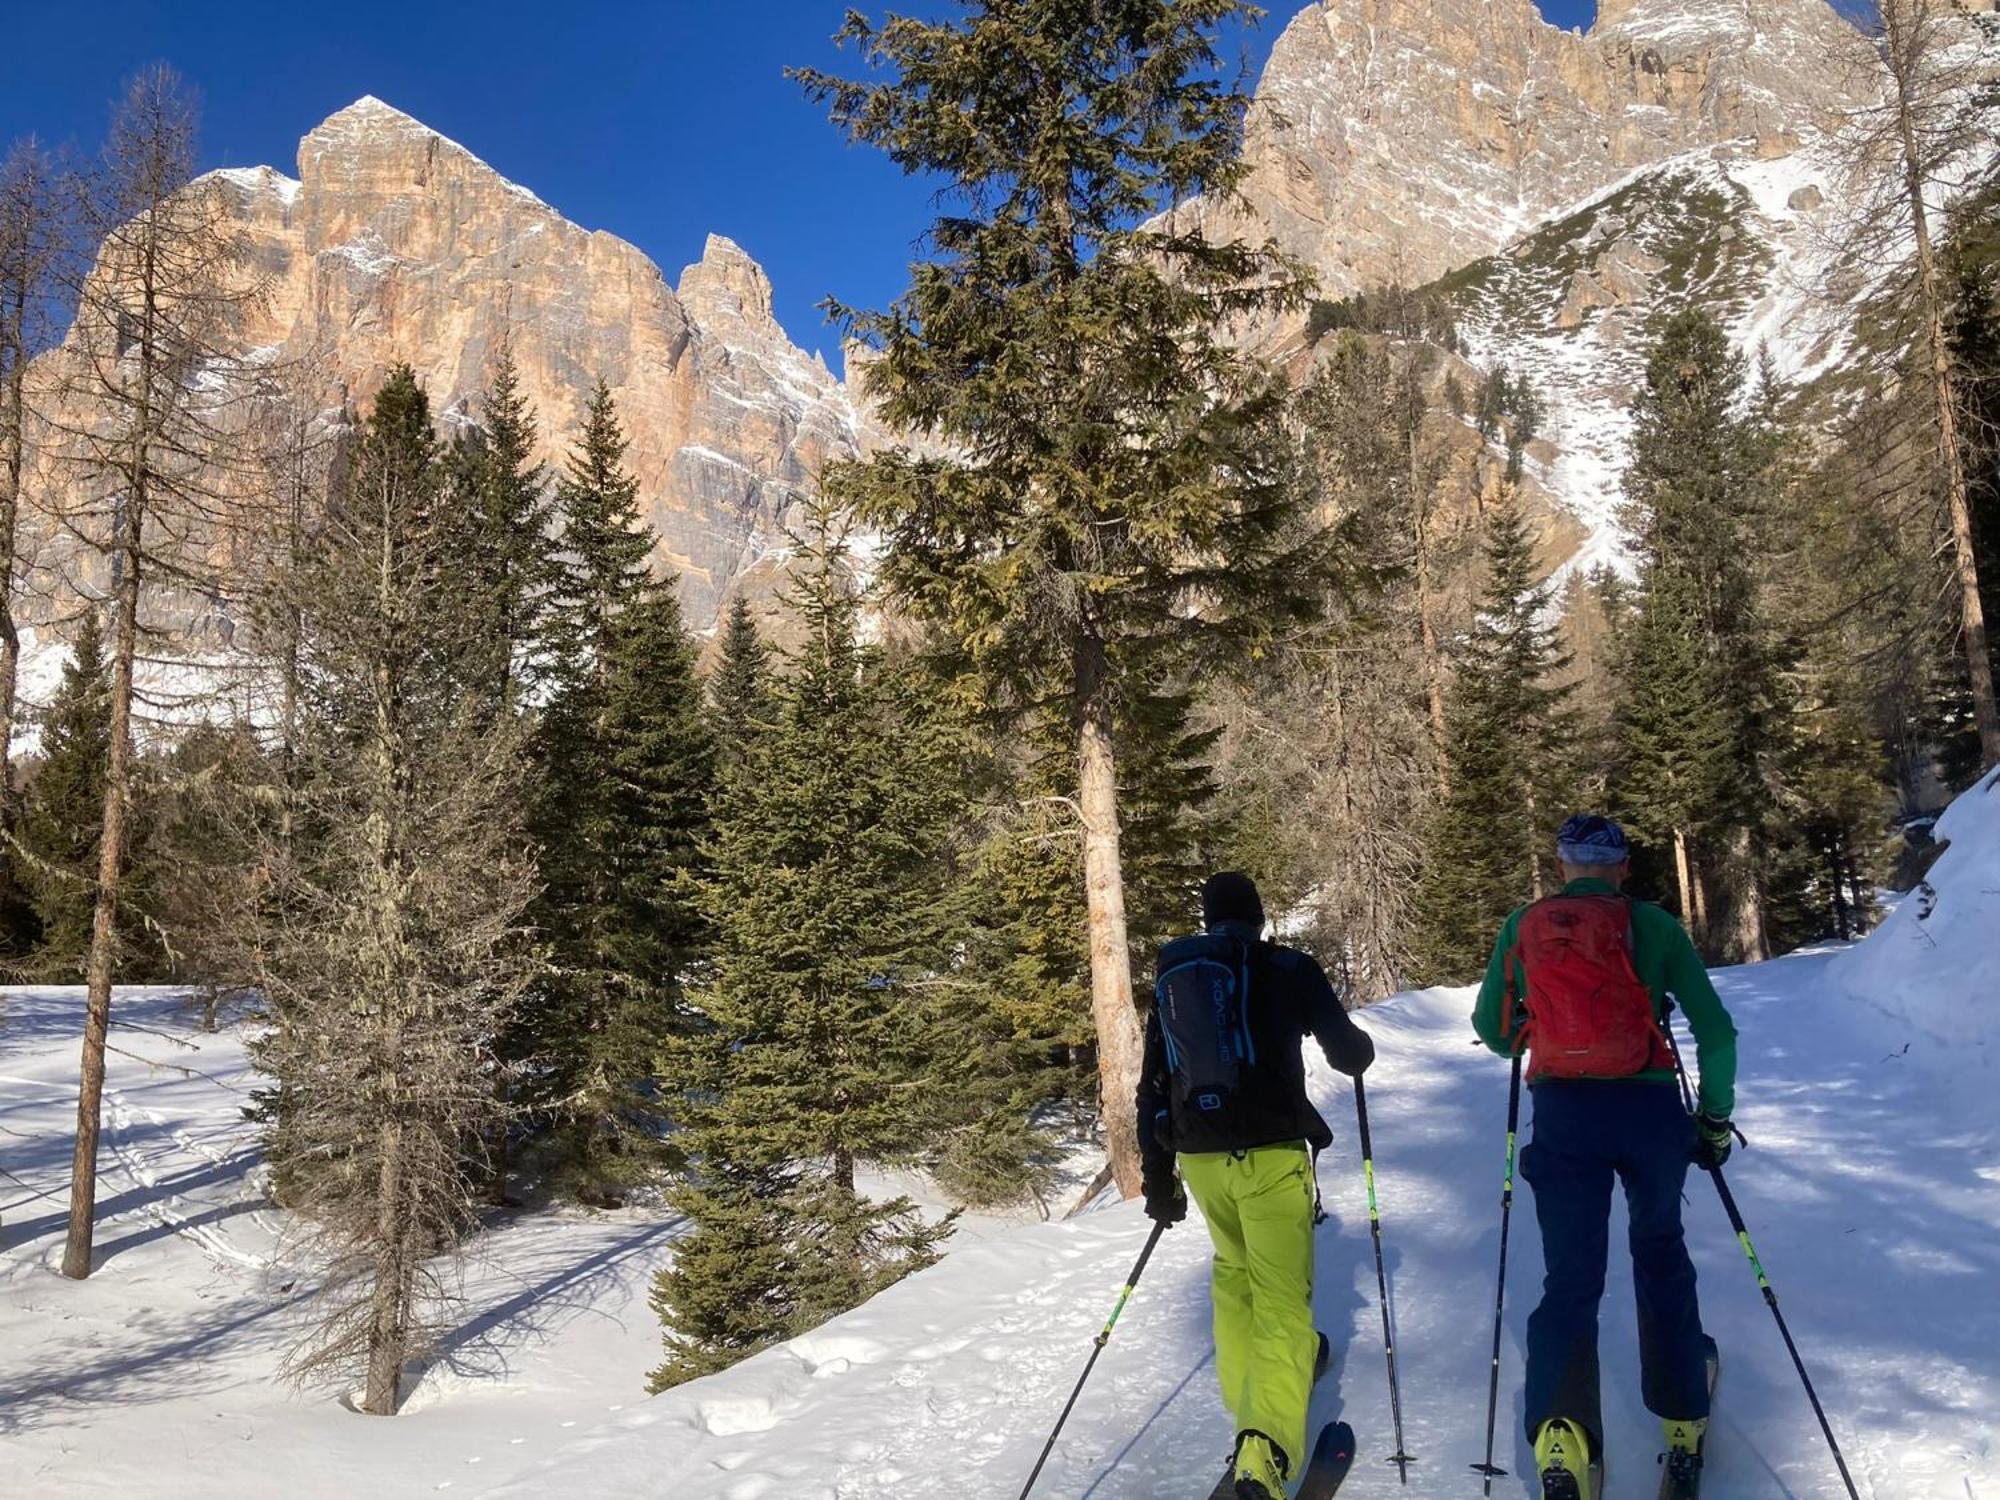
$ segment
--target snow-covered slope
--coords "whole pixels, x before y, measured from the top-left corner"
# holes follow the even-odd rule
[[[1488,369],[1503,365],[1528,377],[1548,406],[1545,433],[1556,453],[1534,476],[1586,526],[1589,538],[1570,567],[1629,566],[1619,512],[1632,421],[1631,402],[1643,379],[1648,321],[1661,314],[1697,306],[1721,320],[1738,346],[1788,384],[1808,382],[1839,362],[1853,333],[1855,285],[1842,298],[1825,295],[1835,177],[1818,144],[1775,159],[1763,158],[1747,143],[1696,151],[1644,169],[1552,218],[1505,250],[1450,275],[1438,284],[1459,315],[1468,358]]]
[[[1864,1492],[1881,1500],[1939,1500],[2000,1486],[2000,1301],[1989,1294],[2000,1267],[2000,1134],[1990,1110],[1954,1112],[1919,1075],[1882,1062],[1901,1042],[1878,1012],[1844,997],[1832,981],[1845,957],[1830,949],[1718,976],[1743,1033],[1742,1124],[1755,1144],[1731,1171],[1733,1184]],[[1015,1496],[1148,1227],[1133,1205],[1070,1223],[1028,1229],[959,1254],[803,1340],[619,1414],[501,1493],[708,1498]],[[1505,1065],[1468,1045],[1465,991],[1404,995],[1364,1013],[1382,1052],[1370,1089],[1410,1447],[1420,1460],[1405,1491],[1387,1465],[1389,1412],[1369,1245],[1345,1087],[1321,1074],[1315,1084],[1341,1144],[1320,1162],[1330,1219],[1320,1232],[1317,1319],[1334,1340],[1339,1372],[1324,1408],[1356,1426],[1362,1458],[1342,1495],[1467,1495],[1482,1439],[1506,1083]],[[1206,1237],[1195,1222],[1168,1235],[1084,1395],[1037,1494],[1119,1500],[1204,1495],[1229,1446],[1206,1323]],[[1724,1348],[1725,1372],[1705,1494],[1713,1500],[1808,1500],[1837,1493],[1837,1481],[1789,1363],[1712,1193],[1693,1181],[1688,1218],[1709,1324]],[[1602,1328],[1614,1500],[1652,1495],[1659,1430],[1639,1402],[1628,1268],[1614,1261]],[[1523,1191],[1514,1226],[1499,1461],[1518,1475],[1533,1468],[1518,1429],[1521,1332],[1536,1291],[1539,1248],[1530,1195]]]
[[[1945,847],[1921,884],[1839,968],[1841,983],[1855,997],[1881,1008],[1896,1028],[1907,1033],[1916,1060],[1930,1066],[1942,1064],[1991,1088],[2000,1032],[2000,769],[1950,805],[1932,831]]]
[[[523,1217],[481,1238],[443,1366],[427,1374],[403,1417],[356,1417],[325,1392],[292,1397],[273,1381],[282,1341],[310,1286],[284,1248],[286,1219],[266,1206],[244,1105],[254,1083],[235,1033],[199,1034],[168,994],[122,997],[108,1093],[101,1270],[80,1286],[57,1276],[80,999],[74,990],[0,993],[0,1472],[20,1496],[400,1496],[436,1493],[744,1500],[1015,1496],[1148,1228],[1135,1205],[969,1239],[939,1264],[817,1331],[712,1378],[645,1400],[642,1375],[658,1354],[645,1279],[671,1251],[674,1223],[641,1215]],[[1741,1122],[1753,1141],[1729,1173],[1864,1494],[1874,1500],[1983,1500],[2000,1489],[2000,1122],[1990,1094],[2000,876],[2000,775],[1962,797],[1939,826],[1953,847],[1868,941],[1717,974],[1742,1034]],[[1469,1044],[1466,992],[1403,995],[1363,1013],[1382,1053],[1370,1087],[1413,1472],[1406,1491],[1388,1466],[1388,1403],[1348,1088],[1322,1072],[1313,1084],[1339,1141],[1320,1166],[1330,1217],[1320,1232],[1316,1312],[1339,1358],[1323,1404],[1355,1425],[1363,1458],[1343,1495],[1468,1495],[1481,1445],[1506,1087],[1505,1066]],[[1086,1390],[1037,1495],[1127,1500],[1203,1495],[1229,1444],[1207,1328],[1206,1237],[1196,1221],[1169,1233]],[[1839,1490],[1785,1353],[1711,1192],[1691,1181],[1688,1220],[1708,1320],[1726,1360],[1706,1493],[1713,1500],[1818,1500]],[[1628,1269],[1614,1256],[1602,1334],[1614,1500],[1651,1495],[1658,1430],[1639,1403]],[[1522,1326],[1535,1296],[1540,1245],[1525,1189],[1515,1219],[1499,1461],[1519,1476],[1531,1466],[1518,1425]]]

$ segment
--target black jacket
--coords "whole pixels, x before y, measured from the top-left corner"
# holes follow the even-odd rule
[[[1156,974],[1198,955],[1224,938],[1248,943],[1250,968],[1248,1020],[1255,1043],[1256,1073],[1248,1109],[1235,1110],[1224,1128],[1195,1112],[1176,1112],[1161,1026],[1156,1014],[1148,1016],[1142,1072],[1137,1094],[1138,1133],[1143,1165],[1149,1176],[1171,1170],[1175,1152],[1234,1151],[1304,1139],[1321,1149],[1331,1141],[1331,1132],[1307,1097],[1301,1041],[1313,1035],[1332,1068],[1351,1076],[1362,1074],[1375,1057],[1372,1039],[1353,1023],[1318,962],[1305,952],[1261,940],[1249,926],[1232,923],[1166,945],[1157,957]]]

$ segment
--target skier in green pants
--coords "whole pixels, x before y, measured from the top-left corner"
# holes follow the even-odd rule
[[[1332,1138],[1306,1093],[1301,1040],[1311,1034],[1334,1069],[1358,1077],[1374,1058],[1373,1041],[1352,1022],[1317,961],[1303,952],[1263,940],[1264,911],[1251,878],[1227,871],[1209,878],[1202,892],[1205,931],[1163,947],[1137,1100],[1147,1214],[1172,1224],[1185,1216],[1186,1202],[1174,1164],[1203,1212],[1213,1243],[1213,1318],[1220,1389],[1236,1428],[1234,1475],[1237,1500],[1279,1500],[1306,1460],[1308,1404],[1323,1344],[1312,1323],[1313,1233],[1317,1200],[1312,1159]]]

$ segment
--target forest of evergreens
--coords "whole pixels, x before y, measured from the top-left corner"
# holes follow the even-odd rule
[[[1245,95],[1215,80],[1214,31],[1240,4],[1127,0],[1090,28],[1036,3],[949,23],[849,24],[865,80],[801,76],[844,134],[948,185],[946,204],[900,302],[834,313],[876,352],[865,387],[885,423],[925,441],[834,466],[788,520],[796,544],[775,609],[738,601],[710,640],[684,623],[602,382],[576,432],[544,430],[503,346],[472,416],[449,435],[407,364],[355,409],[310,368],[238,370],[224,332],[248,282],[224,215],[193,177],[194,118],[170,73],[135,82],[101,163],[83,173],[20,146],[0,171],[0,534],[14,580],[0,624],[0,946],[15,980],[91,987],[70,1275],[89,1274],[93,1084],[114,984],[168,982],[256,1019],[272,1190],[314,1228],[336,1292],[293,1368],[367,1369],[367,1408],[394,1411],[400,1372],[433,1329],[436,1258],[509,1204],[666,1202],[692,1225],[657,1285],[666,1387],[813,1326],[935,1258],[953,1226],[866,1190],[869,1166],[916,1166],[968,1206],[1052,1199],[1063,1152],[1091,1140],[1126,1193],[1137,1187],[1129,1105],[1154,949],[1195,922],[1202,875],[1240,867],[1358,1006],[1411,986],[1473,980],[1506,913],[1546,888],[1555,826],[1582,806],[1619,816],[1639,841],[1638,889],[1680,915],[1712,961],[1743,962],[1866,928],[1875,891],[1909,869],[1905,830],[2000,754],[1990,686],[2000,653],[1967,624],[2000,608],[2000,177],[1963,190],[1924,227],[1930,256],[1866,309],[1874,353],[1827,388],[1790,389],[1699,304],[1653,323],[1623,488],[1631,570],[1553,578],[1552,523],[1524,495],[1523,456],[1563,396],[1496,366],[1472,384],[1439,373],[1462,347],[1440,298],[1392,287],[1334,304],[1274,247],[1205,239],[1160,211],[1236,185]],[[1312,352],[1297,382],[1250,355],[1228,331],[1267,313],[1301,316]],[[75,319],[59,410],[32,413],[28,365]],[[48,702],[23,701],[21,637],[27,625],[68,655]],[[66,562],[29,566],[30,542],[51,534]]]

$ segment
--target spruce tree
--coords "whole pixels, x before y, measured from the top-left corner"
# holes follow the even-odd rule
[[[482,403],[482,425],[460,436],[452,454],[455,500],[468,513],[460,534],[467,554],[461,566],[477,587],[471,601],[480,612],[489,654],[486,694],[496,709],[513,711],[549,671],[546,629],[555,569],[546,471],[533,460],[538,426],[520,386],[519,372],[510,349],[503,344]]]
[[[599,378],[586,405],[584,426],[572,449],[553,500],[562,553],[551,584],[548,631],[555,675],[564,688],[606,675],[617,621],[651,583],[650,559],[657,539],[640,514],[638,482],[623,462],[629,447],[608,385]]]
[[[1550,588],[1536,570],[1531,537],[1517,503],[1508,496],[1489,514],[1486,541],[1486,578],[1476,619],[1457,653],[1448,713],[1446,793],[1429,816],[1422,879],[1417,897],[1417,972],[1423,983],[1463,982],[1482,971],[1495,932],[1510,910],[1540,888],[1553,828],[1565,813],[1573,729],[1562,676],[1569,665],[1549,616]]]
[[[613,1202],[661,1163],[665,1113],[656,1080],[660,1047],[681,1022],[681,985],[699,953],[703,930],[691,884],[707,829],[713,772],[712,746],[695,671],[696,645],[683,623],[672,585],[653,581],[648,564],[655,540],[638,513],[637,484],[623,468],[624,439],[608,389],[600,381],[556,497],[563,551],[548,614],[550,692],[534,738],[539,782],[532,819],[544,886],[530,914],[548,950],[548,966],[518,1017],[507,1050],[529,1065],[522,1101],[553,1149],[557,1183],[588,1201]]]
[[[830,470],[827,491],[887,537],[882,576],[895,597],[964,653],[992,706],[1058,705],[1073,733],[1092,968],[1093,1015],[1108,1152],[1122,1190],[1138,1191],[1138,1158],[1130,1105],[1140,1063],[1141,1028],[1132,988],[1116,726],[1120,706],[1155,684],[1234,665],[1316,607],[1324,541],[1285,480],[1282,382],[1222,335],[1228,320],[1304,303],[1304,274],[1269,247],[1211,241],[1181,207],[1197,194],[1228,202],[1247,169],[1239,151],[1247,95],[1217,78],[1216,30],[1254,12],[1243,0],[1122,0],[1083,8],[1062,0],[973,7],[949,22],[895,16],[878,26],[852,11],[840,37],[858,48],[871,76],[854,82],[809,69],[796,74],[849,138],[881,148],[903,169],[936,176],[949,202],[905,296],[885,312],[839,314],[880,356],[869,365],[868,390],[890,425],[928,441]]]
[[[769,698],[769,651],[756,625],[747,600],[739,594],[733,601],[724,626],[718,660],[706,686],[719,767],[725,774],[740,766],[747,757],[749,742],[767,715]]]
[[[1759,830],[1773,768],[1767,758],[1781,668],[1751,565],[1768,520],[1776,455],[1769,393],[1751,391],[1746,361],[1711,316],[1688,309],[1657,324],[1644,384],[1637,399],[1631,461],[1626,472],[1627,518],[1640,558],[1638,617],[1624,675],[1630,710],[1623,717],[1620,794],[1645,835],[1673,849],[1683,917],[1709,943],[1706,898],[1710,878],[1728,886],[1729,902],[1712,946],[1740,961],[1766,957]]]
[[[22,865],[40,931],[30,970],[40,978],[80,983],[90,944],[96,897],[96,874],[111,729],[110,690],[99,614],[93,606],[83,613],[58,690],[42,720],[39,764],[26,790],[19,837]]]
[[[713,1370],[835,1315],[931,1260],[950,1223],[925,1223],[908,1200],[875,1201],[861,1192],[857,1174],[863,1162],[912,1160],[931,1150],[984,1067],[952,971],[964,935],[961,900],[942,863],[967,813],[954,740],[910,713],[919,696],[895,692],[876,654],[862,645],[839,539],[822,534],[795,589],[803,641],[776,690],[772,722],[750,742],[746,768],[722,786],[702,909],[714,926],[713,979],[692,995],[707,1027],[683,1044],[676,1114],[692,1170],[674,1198],[695,1226],[655,1285],[654,1304],[667,1327],[667,1359],[652,1377],[656,1390]]]

